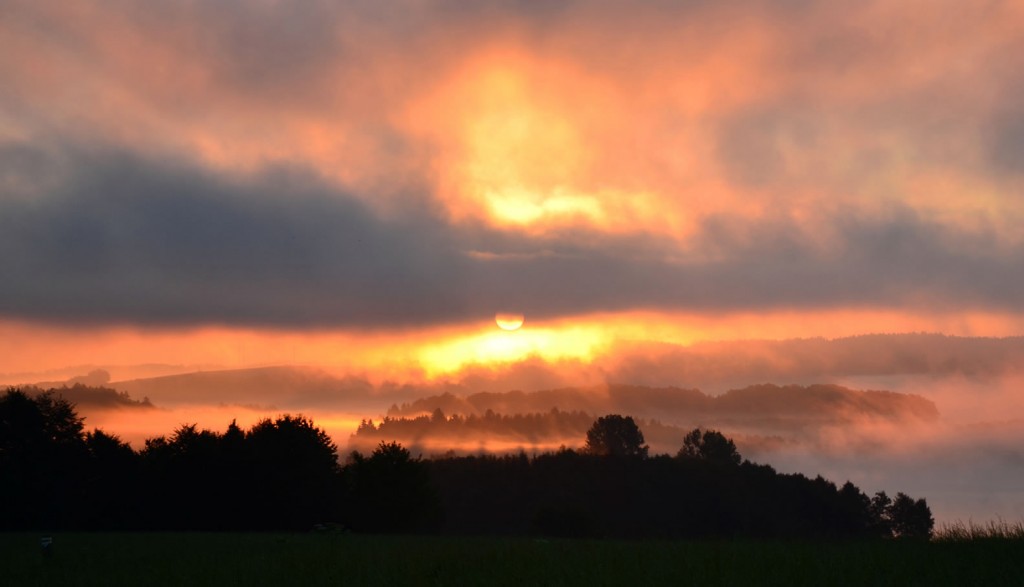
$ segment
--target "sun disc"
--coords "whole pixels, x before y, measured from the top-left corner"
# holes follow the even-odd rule
[[[502,329],[508,331],[513,331],[519,329],[522,325],[524,321],[524,315],[520,313],[514,313],[500,312],[495,315],[495,323]]]

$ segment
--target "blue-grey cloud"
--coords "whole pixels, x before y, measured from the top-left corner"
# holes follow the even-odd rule
[[[634,309],[730,311],[790,308],[871,307],[1016,310],[1024,291],[1024,250],[989,235],[959,231],[899,210],[884,218],[852,215],[821,219],[835,234],[823,246],[796,224],[783,218],[758,224],[725,216],[707,217],[702,232],[681,248],[676,242],[637,233],[610,237],[580,229],[542,237],[449,221],[432,205],[428,194],[407,198],[409,209],[384,215],[308,171],[278,167],[244,177],[220,174],[183,162],[158,162],[123,152],[66,148],[45,153],[10,147],[18,156],[4,159],[0,176],[22,161],[49,160],[52,174],[4,198],[0,221],[0,266],[5,282],[0,292],[0,313],[7,317],[66,322],[180,324],[218,323],[291,327],[386,327],[476,320],[502,307],[517,307],[536,317]]]
[[[245,180],[220,177],[188,165],[159,164],[122,153],[77,153],[64,169],[65,181],[52,192],[5,200],[0,225],[0,262],[5,280],[0,306],[5,315],[57,321],[202,322],[269,324],[389,324],[453,318],[462,310],[462,292],[451,286],[466,269],[440,223],[425,209],[384,224],[356,199],[329,189],[305,172],[276,169]]]

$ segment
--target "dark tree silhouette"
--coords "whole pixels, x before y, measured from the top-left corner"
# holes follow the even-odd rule
[[[934,519],[924,498],[916,500],[904,494],[899,492],[890,507],[890,518],[893,535],[898,538],[920,538],[925,539],[930,538],[934,527]]]
[[[874,535],[884,537],[909,538],[929,538],[934,528],[934,520],[930,509],[925,499],[915,500],[900,491],[895,499],[889,498],[885,491],[880,491],[871,499],[868,509],[869,528]]]
[[[99,429],[95,429],[85,435],[85,443],[88,453],[88,463],[82,479],[85,485],[83,499],[79,512],[86,527],[102,529],[123,529],[131,526],[138,519],[139,471],[139,456],[129,445],[116,436],[108,434]]]
[[[702,430],[698,428],[693,430],[685,436],[682,447],[677,454],[677,458],[697,458],[727,465],[740,465],[741,457],[737,450],[734,442],[716,430]]]
[[[180,425],[169,438],[161,437],[147,439],[141,457],[143,469],[146,475],[144,482],[150,498],[162,505],[158,511],[148,507],[145,513],[148,524],[176,529],[198,529],[209,530],[224,529],[222,512],[228,504],[224,491],[224,463],[220,451],[220,435],[209,430],[201,430],[194,424]]]
[[[395,442],[388,443],[382,442],[368,458],[355,451],[351,456],[352,461],[345,469],[344,474],[348,493],[346,522],[357,531],[388,533],[427,532],[436,530],[440,521],[440,509],[438,497],[425,464],[419,459],[413,458],[408,450]]]
[[[327,434],[310,420],[301,416],[286,415],[272,421],[267,418],[253,426],[245,437],[252,474],[247,480],[252,488],[258,488],[257,501],[270,510],[262,514],[268,516],[274,528],[307,529],[320,522],[330,521],[336,517],[340,490],[336,447]]]
[[[86,434],[73,406],[55,393],[32,396],[10,389],[0,400],[0,530],[53,529],[309,530],[317,523],[341,520],[356,531],[410,533],[439,531],[466,535],[499,534],[641,538],[762,537],[823,538],[872,536],[927,539],[935,524],[926,502],[900,493],[892,500],[883,491],[870,498],[849,481],[840,488],[826,478],[778,473],[769,466],[741,461],[733,442],[716,431],[694,431],[688,434],[678,457],[605,458],[609,455],[646,457],[643,435],[632,418],[615,415],[600,418],[589,428],[585,453],[567,449],[539,455],[449,457],[423,461],[395,442],[383,442],[367,457],[354,452],[347,467],[338,467],[335,445],[310,419],[288,416],[260,422],[244,433],[233,421],[223,434],[183,424],[169,437],[150,438],[138,454],[117,437],[95,430]],[[524,422],[489,412],[478,418],[439,414],[408,424],[470,428],[476,424],[517,427]],[[376,434],[393,420],[377,427],[368,422],[360,427]]]
[[[82,418],[78,417],[71,404],[51,391],[31,397],[19,390],[9,389],[0,400],[0,469],[3,480],[0,484],[0,528],[25,528],[46,526],[50,528],[69,527],[75,525],[74,512],[81,499],[81,473],[86,464],[86,451]]]
[[[871,499],[850,481],[846,481],[838,492],[840,507],[836,520],[839,531],[849,535],[864,536],[870,536],[872,531],[870,513]]]
[[[286,415],[274,420],[264,419],[244,434],[233,421],[223,435],[189,425],[179,427],[169,440],[162,437],[148,439],[142,454],[148,492],[162,504],[161,511],[148,510],[148,526],[188,529],[256,529],[307,530],[315,524],[336,519],[340,488],[335,446],[326,433],[306,418]]]
[[[869,528],[874,535],[882,537],[889,537],[893,535],[891,515],[892,499],[883,491],[879,491],[872,497],[868,508]]]
[[[648,453],[648,446],[644,444],[644,436],[632,417],[625,417],[613,414],[598,418],[587,432],[585,450],[591,454],[601,456],[617,456],[646,457]]]
[[[86,434],[85,440],[90,456],[95,459],[105,462],[116,467],[115,463],[126,462],[134,458],[134,452],[128,443],[121,440],[118,436],[109,434],[99,429],[95,429]]]

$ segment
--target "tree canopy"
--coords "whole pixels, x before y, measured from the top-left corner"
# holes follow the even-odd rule
[[[741,457],[733,441],[716,430],[702,430],[698,428],[693,430],[684,437],[682,448],[677,454],[677,458],[696,458],[726,465],[740,465]]]
[[[598,418],[587,432],[585,449],[587,453],[600,456],[631,457],[647,457],[649,447],[645,443],[643,434],[631,416],[608,415]]]
[[[357,452],[350,454],[351,461],[343,473],[347,497],[346,504],[347,517],[354,530],[387,533],[405,533],[430,531],[436,529],[440,515],[438,499],[432,483],[427,465],[418,458],[413,458],[409,451],[397,443],[382,442],[367,458]]]

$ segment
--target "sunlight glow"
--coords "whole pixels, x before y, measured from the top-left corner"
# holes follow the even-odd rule
[[[571,359],[590,360],[601,348],[610,343],[609,333],[596,326],[581,326],[564,328],[533,328],[511,332],[502,330],[477,333],[423,348],[419,351],[419,358],[429,378],[446,373],[452,373],[469,364],[482,364],[487,365],[514,362],[536,356],[549,360]]]
[[[489,190],[484,193],[490,212],[494,218],[507,223],[525,225],[549,218],[584,218],[595,224],[603,223],[606,216],[599,200],[593,196],[571,194],[559,187],[547,195],[518,188],[506,188],[498,190]]]

